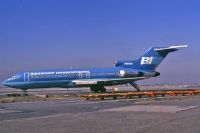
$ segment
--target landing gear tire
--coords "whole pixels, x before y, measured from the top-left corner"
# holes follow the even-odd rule
[[[93,92],[98,93],[100,91],[98,89],[94,87],[90,87],[90,90]]]
[[[104,87],[103,86],[100,90],[100,92],[106,92],[106,88]]]
[[[28,96],[28,94],[27,90],[22,90],[22,96]]]
[[[94,91],[92,92],[98,93],[99,91],[100,90],[96,88],[92,90]]]
[[[106,92],[106,88],[103,86],[92,86],[94,87],[90,87],[90,89],[91,91],[96,93],[101,92]]]

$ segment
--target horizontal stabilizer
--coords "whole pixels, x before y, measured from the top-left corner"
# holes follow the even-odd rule
[[[158,51],[175,51],[179,49],[186,48],[189,46],[187,45],[182,45],[180,46],[172,46],[165,48],[156,48],[153,50]]]

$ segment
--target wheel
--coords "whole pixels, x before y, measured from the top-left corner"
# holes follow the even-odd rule
[[[106,92],[106,88],[103,86],[92,86],[94,87],[90,87],[90,89],[91,91],[96,93],[101,92]]]
[[[28,96],[27,90],[22,90],[22,95],[24,96]]]
[[[106,92],[106,88],[105,87],[101,87],[103,88],[100,88],[100,92]]]
[[[99,91],[100,90],[96,87],[90,87],[90,90],[93,92],[98,93]]]

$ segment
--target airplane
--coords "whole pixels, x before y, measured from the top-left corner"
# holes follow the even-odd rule
[[[136,81],[145,79],[159,76],[161,74],[155,70],[158,66],[168,54],[168,53],[176,51],[187,47],[187,45],[180,45],[182,46],[159,47],[153,47],[147,50],[142,56],[135,60],[119,60],[114,62],[114,67],[106,68],[74,68],[54,70],[48,70],[30,71],[19,73],[9,78],[2,82],[3,85],[14,88],[23,90],[23,94],[27,94],[27,89],[48,88],[56,87],[63,88],[91,87],[90,88],[92,92],[106,92],[105,86],[109,86],[125,84],[129,84],[134,87],[138,91],[140,91],[139,87],[136,82]]]

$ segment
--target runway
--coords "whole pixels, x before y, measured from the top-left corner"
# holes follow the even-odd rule
[[[43,132],[54,133],[93,133],[95,132],[100,133],[111,132],[120,133],[124,132],[139,133],[154,133],[161,132],[166,133],[173,132],[180,133],[184,132],[187,133],[195,132],[199,132],[200,118],[200,96],[194,96],[192,97],[188,97],[171,99],[155,100],[151,99],[151,100],[144,99],[136,100],[116,100],[94,101],[87,101],[79,99],[71,99],[59,101],[44,101],[28,102],[20,103],[0,104],[0,133],[26,133],[28,132],[33,133]]]

